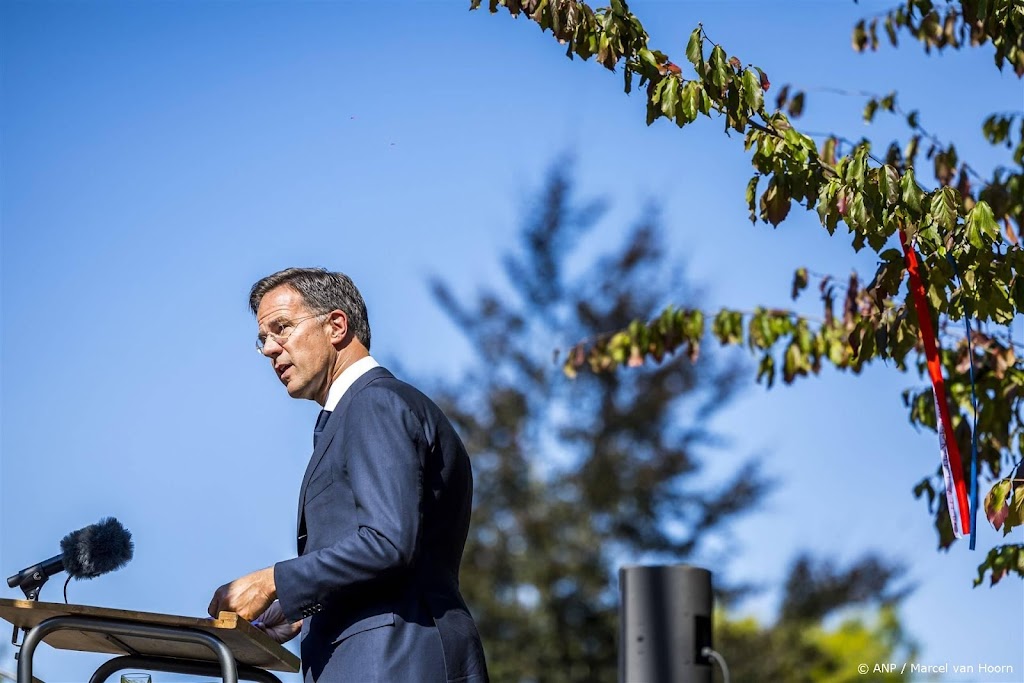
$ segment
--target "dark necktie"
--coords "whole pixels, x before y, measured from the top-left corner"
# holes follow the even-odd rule
[[[332,411],[322,410],[319,415],[314,429],[313,438],[314,448],[316,448],[318,441],[325,426],[331,414]]]

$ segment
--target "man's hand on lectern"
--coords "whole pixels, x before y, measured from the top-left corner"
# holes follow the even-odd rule
[[[257,615],[262,614],[276,598],[276,588],[273,566],[251,573],[222,586],[216,590],[208,609],[210,616],[216,619],[221,611],[230,611],[251,622]]]
[[[293,623],[288,621],[279,602],[275,600],[265,612],[252,622],[252,625],[265,632],[274,642],[284,643],[294,638],[301,631],[302,620]]]

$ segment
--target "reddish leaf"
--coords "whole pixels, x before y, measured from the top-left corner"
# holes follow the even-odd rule
[[[776,108],[781,110],[787,103],[788,99],[789,91],[789,84],[783,86],[781,90],[778,93],[776,101]]]
[[[700,348],[699,342],[691,340],[687,342],[686,354],[690,362],[696,362],[699,356]]]
[[[991,576],[991,580],[990,585],[993,586],[996,584],[1007,574],[1008,570],[1005,566],[997,570],[993,569]]]
[[[802,90],[794,95],[792,99],[789,102],[788,111],[791,118],[797,118],[801,116],[803,111],[805,99],[805,95]]]
[[[1011,486],[1011,481],[1008,479],[1003,479],[995,484],[986,496],[984,503],[984,509],[987,517],[995,529],[1000,529],[1005,521],[1010,511],[1007,499]]]
[[[848,202],[848,195],[845,190],[839,193],[837,200],[837,210],[839,214],[845,216],[847,208]]]
[[[784,220],[790,209],[790,197],[785,189],[776,184],[776,179],[773,178],[768,188],[761,198],[762,218],[770,223],[775,227]]]
[[[847,285],[847,295],[844,304],[844,314],[843,319],[844,325],[848,326],[852,324],[858,314],[857,298],[857,294],[859,290],[859,282],[856,272],[852,272]]]
[[[832,165],[836,165],[836,152],[839,140],[835,137],[830,135],[823,143],[820,155],[823,161],[827,164]]]
[[[966,165],[961,165],[957,189],[965,199],[971,194],[971,184],[968,175],[968,169]]]
[[[736,69],[740,69],[742,65],[741,61],[735,56],[732,56],[729,60],[729,64]]]

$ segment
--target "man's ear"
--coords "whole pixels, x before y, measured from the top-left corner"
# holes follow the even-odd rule
[[[349,328],[346,314],[342,311],[336,309],[328,314],[327,322],[329,326],[329,338],[332,344],[341,344],[346,341],[349,335]]]

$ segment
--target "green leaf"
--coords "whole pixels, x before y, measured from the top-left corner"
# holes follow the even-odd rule
[[[990,295],[988,299],[990,315],[994,322],[1001,325],[1008,324],[1013,320],[1015,313],[1011,298],[1011,294],[1008,287],[993,282],[990,287]]]
[[[866,236],[862,233],[859,232],[854,235],[851,245],[855,252],[858,252],[863,249],[866,241]]]
[[[752,112],[759,112],[763,105],[763,94],[760,83],[760,79],[752,70],[748,69],[743,72],[742,89],[743,102]]]
[[[1008,514],[1005,519],[1003,531],[1005,535],[1011,532],[1011,530],[1024,524],[1024,486],[1014,487],[1012,496],[1008,505]]]
[[[887,17],[884,23],[884,26],[886,33],[891,45],[894,47],[898,46],[897,34],[892,21],[891,17]]]
[[[791,297],[794,301],[797,299],[801,291],[805,289],[808,285],[808,272],[806,268],[801,267],[795,271],[791,291]]]
[[[827,356],[832,363],[838,367],[846,367],[848,358],[847,355],[848,347],[844,340],[832,338],[828,340]]]
[[[739,344],[742,340],[742,313],[737,311],[733,311],[726,309],[722,309],[716,316],[712,324],[712,332],[722,345],[731,344]]]
[[[810,354],[812,351],[812,337],[806,320],[801,319],[797,324],[796,341],[800,349],[803,354]]]
[[[899,173],[896,168],[886,163],[878,172],[878,185],[881,196],[886,205],[891,207],[898,201],[900,193],[899,181],[900,181]]]
[[[873,119],[876,112],[879,106],[878,102],[874,99],[870,99],[866,105],[863,113],[863,117],[866,122],[870,123]]]
[[[940,311],[945,310],[945,306],[946,302],[944,294],[945,290],[935,284],[929,283],[926,289],[926,291],[932,311]]]
[[[770,354],[766,353],[762,358],[759,364],[758,372],[756,378],[757,383],[761,383],[762,378],[765,378],[766,388],[771,388],[774,382],[775,374],[775,363],[773,358]]]
[[[1009,290],[1011,297],[1015,307],[1018,311],[1024,311],[1024,273],[1017,273],[1012,279],[1010,283]],[[1024,432],[1021,432],[1022,443],[1024,443]]]
[[[648,89],[647,125],[651,125],[661,114],[661,109],[659,105],[663,91],[668,81],[673,79],[663,79],[656,82],[652,81]]]
[[[679,101],[679,93],[680,83],[678,79],[670,76],[665,79],[665,84],[661,91],[660,103],[662,112],[666,117],[672,119],[675,115],[676,107]]]
[[[637,54],[642,63],[652,69],[657,70],[659,65],[653,53],[648,49],[645,48],[640,50]]]
[[[921,498],[922,495],[927,494],[927,499],[929,512],[932,512],[932,507],[936,494],[929,478],[922,479],[914,488],[913,491],[915,498]],[[905,396],[905,402],[907,402],[907,397]]]
[[[701,90],[699,83],[695,81],[687,81],[682,89],[679,111],[677,113],[677,121],[680,125],[694,121],[698,113],[699,102]]]
[[[752,223],[756,223],[756,191],[760,178],[760,174],[755,174],[748,183],[746,191],[746,199],[749,211],[749,216]]]
[[[753,349],[768,349],[774,342],[774,338],[772,334],[765,310],[761,307],[757,307],[748,324],[748,334],[749,346]]]
[[[978,578],[973,581],[975,586],[982,584],[986,568],[991,572],[990,581],[991,585],[995,585],[1006,575],[1012,571],[1024,577],[1024,549],[1019,545],[1003,545],[991,549],[982,564],[978,566],[979,571]]]
[[[744,133],[748,115],[747,110],[741,106],[741,95],[740,90],[743,83],[739,80],[731,80],[728,85],[726,102],[727,104],[727,110],[726,125],[740,133]]]
[[[934,191],[930,205],[930,212],[937,224],[948,232],[952,231],[955,227],[957,223],[957,210],[956,199],[954,194],[952,188],[945,187]]]
[[[999,228],[991,208],[986,201],[982,200],[977,202],[966,218],[966,225],[968,240],[972,246],[978,249],[986,249],[986,239],[989,244],[999,239]]]
[[[862,52],[868,44],[868,37],[864,20],[860,20],[855,26],[852,38],[852,46],[855,51]]]
[[[695,310],[688,313],[681,311],[676,315],[683,315],[681,326],[684,335],[688,342],[695,344],[699,342],[705,333],[704,324],[704,313],[700,310]]]
[[[691,34],[686,49],[686,58],[699,70],[699,66],[703,59],[703,52],[702,29],[698,26]]]
[[[715,86],[718,92],[724,89],[727,85],[730,79],[730,70],[725,52],[720,46],[716,46],[712,52],[708,63],[709,67],[709,75],[711,83]]]
[[[869,221],[869,215],[865,205],[863,193],[854,191],[850,199],[844,219],[851,228],[855,228],[861,232],[866,231]]]
[[[922,201],[924,194],[921,189],[917,186],[913,170],[911,167],[905,173],[901,179],[900,184],[903,202],[916,214],[922,213]]]
[[[849,157],[849,162],[846,167],[846,172],[844,177],[848,183],[857,187],[862,187],[864,184],[864,176],[866,169],[866,160],[862,153],[863,147],[858,147],[856,153]]]
[[[840,184],[837,179],[832,179],[827,184],[823,185],[819,191],[817,211],[821,222],[826,228],[830,235],[834,234],[840,215],[836,206],[837,194],[839,190]]]
[[[710,117],[711,108],[712,104],[711,99],[704,87],[699,87],[700,96],[699,109],[701,113],[709,117]]]
[[[917,154],[919,150],[920,139],[921,139],[920,135],[913,135],[910,139],[905,148],[903,154],[906,166],[913,166],[915,162]]]
[[[806,355],[801,349],[798,343],[795,340],[787,346],[784,356],[783,375],[783,379],[786,384],[792,383],[796,377],[802,375],[806,376],[810,368],[810,364]]]
[[[976,5],[976,18],[981,21],[984,21],[988,16],[988,0],[977,0]]]

